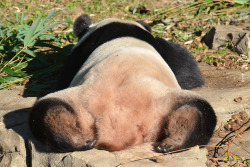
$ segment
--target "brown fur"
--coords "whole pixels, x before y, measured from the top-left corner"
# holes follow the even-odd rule
[[[51,133],[55,135],[63,138],[75,148],[73,149],[80,150],[84,147],[83,144],[88,141],[94,140],[96,137],[96,133],[95,126],[92,122],[93,122],[93,117],[91,122],[91,117],[86,117],[83,119],[74,113],[68,112],[65,108],[58,106],[55,107],[50,109],[50,110],[45,118],[45,121],[44,121],[47,126],[47,127]]]
[[[160,144],[156,149],[161,152],[167,152],[171,150],[175,150],[183,148],[183,146],[185,143],[187,138],[191,133],[194,129],[197,124],[198,117],[198,113],[196,108],[188,106],[183,106],[169,114],[166,118],[162,120],[162,125],[163,125],[161,133],[164,133],[160,135],[164,136],[163,140],[162,138]]]

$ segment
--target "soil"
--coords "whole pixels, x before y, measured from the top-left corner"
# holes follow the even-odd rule
[[[223,125],[214,132],[213,136],[210,141],[209,145],[213,146],[211,147],[207,147],[208,151],[207,159],[207,166],[242,166],[249,166],[250,164],[250,151],[248,150],[250,142],[250,133],[249,135],[250,129],[250,119],[249,115],[245,112],[241,112],[233,115],[231,119],[224,125]]]
[[[239,73],[246,72],[242,70],[228,69],[217,69],[216,67],[210,66],[205,63],[199,63],[199,66],[202,74],[206,82],[203,88],[232,88],[243,87],[249,85],[250,85],[250,76],[239,75]]]
[[[244,148],[249,148],[250,140],[250,116],[245,112],[240,112],[233,115],[231,119],[218,125],[219,127],[214,133],[209,144],[212,147],[207,147],[208,151],[207,159],[207,166],[237,166],[241,167],[250,165],[250,151]],[[205,63],[199,63],[200,70],[206,82],[201,88],[217,88],[221,89],[246,87],[246,92],[250,85],[250,77],[249,73],[245,74],[243,70],[227,69],[219,69],[213,66],[209,65]],[[239,97],[235,99],[234,98],[234,102],[239,103],[243,100]],[[213,147],[217,145],[219,147]]]

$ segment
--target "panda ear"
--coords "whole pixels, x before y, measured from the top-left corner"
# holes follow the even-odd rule
[[[135,21],[137,22],[143,26],[147,31],[151,32],[151,27],[146,23],[142,21]]]
[[[89,16],[85,14],[84,14],[80,16],[75,20],[73,28],[74,35],[78,37],[79,38],[83,36],[86,32],[91,24],[91,20]]]

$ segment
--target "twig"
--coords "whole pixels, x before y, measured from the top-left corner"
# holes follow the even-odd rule
[[[238,138],[249,133],[250,133],[250,131],[244,132],[246,129],[250,127],[250,121],[248,121],[248,122],[244,124],[236,131],[231,132],[226,135],[216,146],[221,146],[224,144],[224,146],[227,146],[227,150],[229,153],[229,147],[232,142]],[[215,148],[213,157],[215,157],[215,156],[218,152],[218,148],[216,147]],[[237,134],[232,135],[232,133],[236,132],[235,133]]]
[[[242,160],[243,162],[243,159],[238,155],[232,152],[229,152],[229,153],[234,155],[235,156],[236,156]]]
[[[239,145],[237,144],[233,141],[231,142],[240,148],[245,151],[250,155],[250,152],[243,148]]]
[[[173,151],[165,153],[159,153],[156,155],[152,155],[144,157],[133,159],[126,162],[120,164],[115,167],[121,167],[126,164],[133,162],[142,160],[147,159],[154,158],[170,154],[179,152],[188,150],[192,148],[196,147],[198,146],[195,146],[191,147],[183,149]],[[199,145],[199,147],[215,147],[213,148],[220,147],[225,147],[225,144],[224,146],[220,146],[206,145]]]
[[[230,140],[233,141],[239,137],[241,137],[240,134],[241,133],[246,130],[246,129],[250,127],[250,121],[248,121],[248,122],[242,125],[240,129],[237,130],[237,134],[235,134],[235,136]]]
[[[248,80],[236,86],[241,87],[249,82],[250,82],[250,80]]]
[[[11,60],[9,60],[0,70],[1,73],[3,69],[9,64],[10,64],[10,62],[12,62],[21,52],[23,52],[23,50],[27,49],[28,48],[28,45],[23,47],[16,55],[11,58]],[[29,44],[29,43],[28,43]]]

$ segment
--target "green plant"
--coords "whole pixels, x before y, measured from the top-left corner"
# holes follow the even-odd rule
[[[44,33],[63,22],[59,22],[52,24],[50,23],[51,17],[56,13],[53,9],[46,18],[42,19],[42,14],[34,21],[32,25],[26,24],[24,22],[24,11],[20,16],[16,13],[16,22],[9,26],[5,27],[3,23],[0,23],[0,48],[1,52],[0,54],[1,58],[0,69],[0,89],[9,88],[14,85],[20,84],[29,79],[31,75],[27,73],[27,69],[28,63],[38,56],[36,54],[39,42],[46,38],[47,40],[55,37]]]

